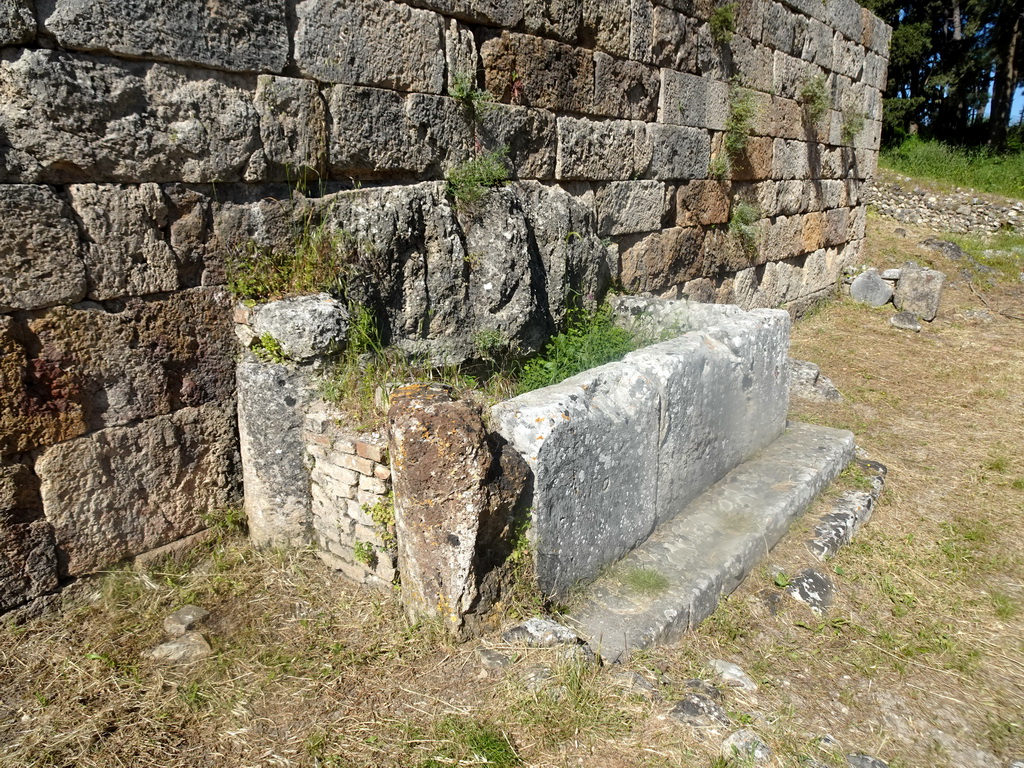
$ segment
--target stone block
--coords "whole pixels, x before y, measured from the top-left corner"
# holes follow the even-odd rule
[[[628,58],[630,49],[631,19],[632,0],[582,0],[581,40],[584,47],[593,47],[621,58]]]
[[[666,196],[665,184],[657,181],[624,181],[609,183],[599,188],[596,197],[598,220],[598,234],[602,236],[628,234],[653,231],[661,228]]]
[[[479,135],[485,146],[497,148],[507,147],[507,159],[514,177],[520,179],[553,179],[555,174],[557,137],[555,116],[546,110],[500,104],[495,104],[493,109],[483,116],[479,129]]]
[[[597,50],[593,55],[594,67],[593,103],[590,111],[597,115],[634,120],[654,121],[657,111],[660,83],[657,69],[641,63],[620,60]]]
[[[745,2],[737,4],[735,11],[735,23],[737,35],[744,37],[752,41],[759,41],[763,35],[764,21],[770,0],[745,0]],[[687,3],[694,11],[690,11],[684,4],[683,12],[688,12],[700,18],[708,18],[709,12],[700,6],[700,2]]]
[[[558,112],[589,113],[593,111],[594,97],[594,63],[592,54],[585,50],[542,38],[502,31],[488,36],[480,46],[480,55],[484,69],[485,87],[501,101],[519,105],[538,107]]]
[[[373,462],[362,457],[348,454],[341,454],[334,459],[337,465],[344,468],[365,476],[372,476],[373,470]]]
[[[848,208],[839,208],[825,212],[825,226],[824,237],[826,246],[836,246],[844,244],[850,239],[849,234],[849,214],[850,212]]]
[[[0,177],[7,182],[34,183],[173,181],[218,183],[241,180],[255,151],[259,148],[258,123],[249,84],[240,76],[155,64],[93,58],[51,50],[8,50],[0,60],[0,86],[6,95],[0,111],[0,126],[11,148],[0,161]]]
[[[717,130],[724,130],[729,111],[729,87],[727,83],[686,73],[663,69],[661,73],[662,81],[658,118],[658,122]]]
[[[632,178],[643,172],[649,165],[651,149],[646,136],[644,123],[629,121],[594,121],[583,118],[559,117],[557,121],[558,145],[556,167],[556,177],[561,180],[581,179],[586,180],[615,180]]]
[[[697,62],[697,33],[698,21],[673,9],[654,4],[652,22],[652,42],[649,60],[657,66],[678,71],[695,71]]]
[[[912,312],[921,319],[930,322],[936,317],[940,306],[941,293],[946,276],[939,271],[908,264],[903,266],[893,299],[896,308],[901,311]]]
[[[810,203],[811,185],[803,180],[785,180],[777,183],[777,214],[789,216],[799,214],[808,210]]]
[[[86,294],[86,275],[79,239],[70,208],[49,187],[26,185],[0,185],[0,271],[5,277],[0,283],[0,312],[37,309],[80,301]]]
[[[828,14],[826,4],[820,0],[783,0],[784,5],[797,11],[806,16],[817,20],[821,22],[828,23]]]
[[[754,93],[755,108],[750,131],[755,135],[789,139],[806,139],[806,130],[804,126],[802,106],[795,100],[766,94]]]
[[[679,180],[702,179],[707,177],[710,158],[710,138],[707,131],[690,127],[653,123],[646,126],[651,155],[651,159],[646,175],[651,178],[663,180]]]
[[[770,259],[774,261],[789,258],[802,253],[803,217],[799,215],[792,216],[779,216],[764,225],[761,234],[761,246],[755,262],[762,263]]]
[[[826,19],[827,23],[851,41],[861,41],[864,32],[863,9],[855,0],[826,0]]]
[[[839,74],[858,82],[861,78],[866,59],[864,47],[857,42],[846,39],[839,34],[834,38],[833,55],[833,64],[832,69]]]
[[[771,177],[773,158],[773,140],[768,137],[748,137],[743,150],[739,155],[732,159],[732,178],[737,181],[757,181]]]
[[[117,54],[131,58],[163,60],[242,72],[280,72],[286,67],[289,51],[289,38],[285,0],[255,3],[242,0],[224,0],[215,5],[200,2],[168,3],[157,0],[100,0],[85,3],[74,0],[44,0],[40,5],[43,27],[64,48]]]
[[[862,19],[864,26],[864,33],[862,37],[862,44],[873,52],[888,59],[892,32],[891,28],[879,18],[865,9]]]
[[[315,462],[312,469],[312,476],[315,482],[327,491],[341,498],[355,498],[349,494],[348,489],[353,488],[358,485],[360,474],[353,469],[343,466],[339,461],[340,456],[328,456]],[[341,456],[348,456],[348,454],[341,454]]]
[[[681,227],[705,226],[725,223],[729,220],[730,197],[730,183],[711,180],[697,180],[681,184],[676,191],[676,225]]]
[[[694,278],[704,276],[711,271],[702,247],[705,233],[699,228],[674,227],[665,229],[641,238],[632,239],[623,243],[624,247],[621,257],[621,281],[630,293],[660,292],[674,285],[680,285]]]
[[[809,213],[803,217],[802,246],[803,251],[808,252],[813,252],[825,246],[825,217],[823,213],[819,212]]]
[[[0,46],[5,46],[28,42],[36,36],[36,21],[31,2],[27,0],[0,0]]]
[[[807,142],[775,139],[773,143],[773,154],[771,178],[778,180],[793,179],[809,179],[811,174]]]
[[[28,522],[40,516],[42,511],[38,479],[27,465],[19,463],[0,463],[0,525]]]
[[[81,403],[86,423],[93,429],[126,424],[179,409],[229,399],[234,391],[233,362],[234,349],[230,299],[223,290],[199,288],[175,293],[164,299],[130,301],[119,311],[108,311],[95,304],[77,308],[57,307],[27,322],[26,334],[40,351],[35,363],[38,370],[50,369],[55,383],[43,388],[51,392],[43,399],[58,411],[61,392],[74,393],[72,400]]]
[[[257,546],[302,547],[311,541],[310,482],[309,471],[305,465],[302,435],[302,414],[309,397],[307,376],[284,365],[263,362],[246,352],[237,367],[238,431],[245,495],[244,499],[250,537]]]
[[[804,45],[800,57],[827,70],[832,69],[834,48],[834,32],[829,26],[816,19],[809,19]]]
[[[465,25],[460,23],[454,19],[449,19],[445,28],[446,80],[446,92],[451,95],[457,82],[465,78],[469,79],[475,83],[477,76],[477,46],[471,29]]]
[[[35,463],[46,519],[53,527],[62,575],[75,576],[90,572],[197,531],[204,526],[202,514],[231,504],[236,498],[236,440],[231,403],[216,403],[197,408],[187,408],[131,426],[107,429],[45,449]]]
[[[388,486],[382,481],[371,476],[361,476],[359,480],[359,489],[362,491],[382,496],[388,492]]]
[[[175,291],[179,286],[179,263],[166,237],[170,217],[167,202],[157,184],[132,185],[70,185],[68,192],[72,206],[85,232],[84,259],[87,271],[88,298],[99,301],[129,296],[136,296]]]
[[[887,304],[893,297],[893,289],[891,284],[882,279],[877,269],[869,269],[856,277],[850,285],[851,296],[855,301],[877,307]]]
[[[775,51],[790,53],[794,48],[796,15],[787,7],[777,2],[770,2],[766,4],[761,42]]]
[[[774,58],[772,50],[766,46],[754,43],[745,37],[736,36],[730,44],[731,53],[735,69],[742,73],[742,81],[745,87],[768,93],[772,89],[774,72]]]
[[[357,455],[376,463],[384,463],[386,455],[386,446],[369,442],[360,439],[356,444],[356,451]]]
[[[42,520],[25,523],[6,523],[0,516],[0,613],[54,591],[58,588],[57,559],[53,529],[49,522]]]
[[[456,0],[406,0],[408,5],[429,10],[469,22],[508,28],[516,27],[523,21],[525,10],[524,0]]]
[[[797,99],[804,84],[820,73],[820,70],[802,59],[777,51],[774,53],[773,68],[772,93],[780,98]]]
[[[343,4],[325,0],[304,0],[296,6],[295,59],[300,71],[321,81],[372,86],[406,92],[411,91],[438,94],[443,92],[445,79],[444,30],[441,17],[434,13],[387,0],[352,0]]]
[[[522,27],[528,34],[554,38],[575,44],[583,13],[582,0],[521,0],[524,9]]]
[[[709,23],[702,23],[697,30],[697,66],[696,70],[709,77],[718,80],[728,80],[731,75],[731,61],[726,47],[718,44],[711,33]]]
[[[253,104],[259,116],[260,135],[267,166],[265,177],[270,180],[303,184],[312,182],[322,177],[326,169],[327,151],[326,106],[316,84],[307,80],[263,75],[258,78]]]
[[[347,346],[350,314],[344,304],[325,292],[320,294],[294,297],[266,303],[258,307],[252,322],[253,332],[260,338],[267,335],[277,342],[283,355],[292,360],[302,362],[335,355]]]

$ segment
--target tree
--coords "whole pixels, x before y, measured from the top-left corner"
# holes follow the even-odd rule
[[[996,16],[991,29],[991,37],[995,60],[991,110],[991,145],[1002,148],[1006,144],[1007,130],[1010,120],[1014,93],[1021,83],[1024,70],[1024,41],[1024,0],[1005,0]]]

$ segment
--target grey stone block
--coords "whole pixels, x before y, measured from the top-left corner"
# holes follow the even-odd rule
[[[22,523],[7,522],[0,516],[0,613],[4,612],[56,590],[58,586],[57,559],[52,526],[45,519]]]
[[[268,165],[265,177],[270,180],[306,183],[314,181],[324,174],[327,156],[327,127],[325,103],[315,83],[306,80],[265,75],[258,78],[254,101],[254,106],[259,116],[259,128],[263,151]]]
[[[167,202],[157,184],[143,184],[134,186],[85,184],[71,185],[68,190],[72,205],[85,232],[84,260],[87,268],[88,298],[101,301],[126,296],[139,296],[176,290],[179,286],[179,262],[165,236],[170,217]]]
[[[509,28],[515,27],[522,22],[525,10],[525,0],[443,0],[407,0],[407,4],[470,22]]]
[[[650,160],[650,146],[646,136],[644,123],[631,121],[594,121],[582,118],[558,117],[557,122],[558,145],[555,176],[561,180],[615,180],[632,178],[641,173],[648,167]]]
[[[196,408],[187,408],[131,426],[108,429],[45,449],[36,463],[45,515],[53,527],[62,575],[82,575],[195,532],[204,526],[201,515],[235,501],[236,446],[232,403],[218,403]]]
[[[158,0],[41,0],[39,4],[43,28],[55,37],[62,47],[79,50],[109,52],[136,58],[164,60],[236,71],[255,72],[281,72],[287,64],[289,45],[285,0],[254,3],[243,0],[224,0],[214,5],[203,2],[162,2]]]
[[[665,206],[666,189],[664,183],[657,181],[625,181],[610,183],[599,188],[596,198],[598,218],[598,234],[604,236],[648,232],[660,229]]]
[[[859,41],[863,38],[864,27],[863,20],[864,12],[862,7],[854,0],[826,0],[826,21],[834,28],[851,41]]]
[[[522,27],[529,34],[555,38],[570,43],[575,43],[583,12],[582,0],[516,0],[522,2],[524,11]]]
[[[653,4],[651,0],[632,0],[630,14],[630,37],[629,58],[634,60],[647,62],[651,60],[654,21],[653,16]]]
[[[248,84],[239,76],[185,69],[173,66],[91,58],[48,50],[7,51],[0,62],[0,86],[7,96],[0,110],[0,125],[12,149],[1,159],[0,176],[3,181],[53,183],[111,181],[132,183],[144,179],[148,181],[223,182],[240,180],[259,143],[257,118]]]
[[[583,7],[581,31],[584,36],[594,41],[594,46],[598,49],[621,58],[628,58],[630,49],[631,17],[632,0],[583,0]]]
[[[403,91],[414,91],[438,94],[443,91],[445,79],[444,31],[441,16],[387,0],[352,0],[343,4],[325,0],[304,0],[297,5],[298,27],[295,34],[295,57],[297,65],[303,73],[327,82],[367,85]]]
[[[651,157],[646,175],[650,178],[665,180],[686,180],[707,178],[710,159],[710,138],[707,131],[690,127],[653,123],[646,125]]]
[[[657,66],[678,71],[695,71],[697,58],[697,33],[698,21],[676,10],[659,5],[653,5],[653,23],[650,61]]]
[[[476,83],[477,63],[477,46],[471,29],[451,18],[445,28],[445,46],[447,73],[446,83],[447,93],[451,95],[457,80],[464,78],[470,78],[472,82]]]
[[[302,426],[303,410],[310,397],[306,375],[287,366],[263,362],[246,352],[237,367],[238,431],[245,496],[244,500],[250,538],[257,546],[302,547],[311,541],[311,498],[309,472],[304,463],[304,447]]]
[[[676,285],[680,285],[705,273],[712,259],[702,247],[705,242],[704,231],[698,227],[674,227],[660,230],[639,239],[630,238],[624,241],[621,256],[621,282],[631,292],[652,292],[658,294]]]
[[[0,0],[0,45],[10,45],[27,42],[34,38],[36,33],[36,21],[32,6],[29,0]]]
[[[658,118],[658,122],[717,130],[724,130],[729,110],[729,87],[727,83],[673,70],[663,69],[660,101]]]
[[[657,69],[637,62],[622,61],[597,50],[593,55],[594,67],[593,103],[591,109],[594,114],[617,118],[648,121],[655,119],[660,83]]]
[[[893,297],[893,288],[890,283],[882,279],[877,269],[872,268],[857,276],[850,285],[851,297],[856,301],[877,307],[887,304]]]
[[[801,57],[805,60],[815,64],[827,70],[832,69],[834,33],[832,29],[822,22],[816,19],[809,19],[807,30]]]
[[[590,51],[539,37],[503,31],[499,34],[490,33],[480,46],[480,56],[484,70],[485,87],[501,101],[527,106],[533,106],[558,112],[589,113],[593,111],[594,91],[594,60]]]
[[[0,273],[5,277],[0,283],[0,312],[36,309],[82,300],[86,292],[86,273],[77,231],[73,223],[71,210],[48,186],[4,185],[0,187]]]
[[[895,328],[902,330],[907,330],[915,332],[920,332],[922,328],[917,315],[913,312],[909,311],[904,311],[895,313],[890,319],[890,325]]]
[[[893,300],[893,302],[898,310],[915,313],[921,319],[929,322],[935,319],[938,312],[945,275],[940,271],[908,265],[903,265]]]
[[[834,41],[832,69],[839,74],[849,77],[856,82],[860,81],[865,61],[865,49],[857,42],[848,40],[838,34]]]
[[[257,336],[268,334],[278,342],[284,355],[293,360],[301,362],[338,353],[346,346],[349,326],[349,313],[343,304],[329,295],[321,293],[316,295],[290,298],[264,304],[256,309],[251,327]]]

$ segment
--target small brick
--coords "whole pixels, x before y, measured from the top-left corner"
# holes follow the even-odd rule
[[[363,475],[373,476],[373,462],[368,459],[353,455],[339,455],[336,460],[338,465],[343,468],[348,469]]]
[[[374,477],[362,476],[359,481],[359,486],[360,490],[379,495],[384,495],[387,491],[387,486],[383,481]]]
[[[384,447],[363,441],[358,441],[356,444],[356,454],[361,457],[365,458],[377,463],[384,463]]]
[[[304,432],[304,441],[311,446],[322,446],[329,449],[332,445],[332,440],[327,436],[310,431]],[[318,452],[318,458],[325,454],[322,452]]]
[[[345,437],[334,436],[333,449],[336,453],[349,455],[355,453],[355,442],[349,438]]]
[[[311,477],[315,474],[319,482],[326,487],[333,490],[338,485],[349,486],[353,486],[357,484],[359,480],[359,474],[353,470],[338,466],[327,459],[326,461],[317,462],[311,473]]]
[[[381,464],[377,464],[374,468],[374,477],[384,481],[389,481],[391,477],[391,470],[387,465]]]
[[[234,308],[233,315],[233,323],[247,325],[250,323],[250,317],[251,313],[250,309],[242,305],[238,305]]]

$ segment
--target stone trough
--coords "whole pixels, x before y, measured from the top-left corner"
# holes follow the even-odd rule
[[[623,360],[586,371],[559,384],[516,397],[492,407],[492,422],[532,469],[531,534],[540,589],[562,599],[579,586],[590,584],[575,615],[580,628],[607,658],[672,636],[703,620],[782,535],[790,523],[853,457],[852,434],[804,425],[787,430],[789,315],[781,310],[742,311],[738,307],[621,297],[614,306],[622,321],[665,340],[628,354]],[[627,571],[654,572],[659,594],[631,594],[621,575]]]

